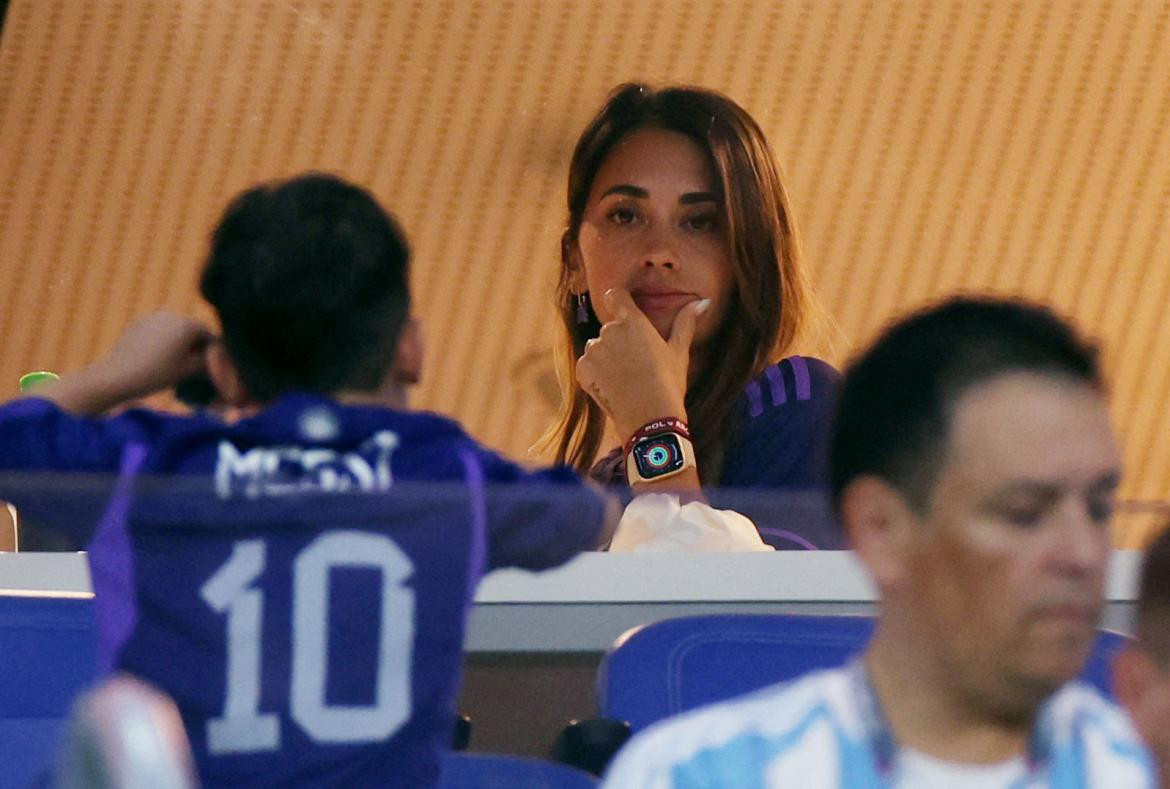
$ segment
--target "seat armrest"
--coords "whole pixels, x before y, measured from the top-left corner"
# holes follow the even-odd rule
[[[554,760],[583,770],[597,776],[602,775],[612,758],[631,736],[632,732],[629,722],[608,718],[591,718],[572,721],[564,728],[554,744],[550,756]]]

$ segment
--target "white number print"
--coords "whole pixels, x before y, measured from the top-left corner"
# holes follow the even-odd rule
[[[388,739],[408,720],[411,713],[410,664],[414,641],[414,593],[406,584],[414,571],[411,561],[392,540],[384,536],[354,531],[335,531],[323,534],[298,553],[293,564],[292,658],[290,700],[291,716],[312,740],[324,743],[354,743]],[[214,611],[227,613],[227,658],[224,714],[207,722],[206,732],[209,751],[214,754],[242,753],[274,750],[280,747],[280,717],[259,711],[261,680],[261,624],[263,620],[263,591],[249,586],[264,573],[267,548],[262,540],[245,540],[235,544],[231,556],[203,586],[200,594]],[[328,662],[328,622],[331,570],[344,567],[377,569],[381,576],[381,619],[379,623],[377,671],[373,704],[357,706],[327,704],[325,697]]]
[[[211,754],[271,750],[279,747],[279,721],[276,715],[259,713],[260,681],[260,640],[264,598],[259,590],[247,588],[263,571],[265,563],[265,544],[260,539],[237,542],[229,559],[202,587],[201,596],[215,611],[228,613],[227,632],[226,703],[223,717],[209,720],[206,733]]]

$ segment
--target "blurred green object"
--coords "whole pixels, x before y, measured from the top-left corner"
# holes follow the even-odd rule
[[[59,375],[53,372],[47,371],[34,371],[22,375],[19,380],[19,387],[21,392],[28,392],[45,383],[59,379]]]

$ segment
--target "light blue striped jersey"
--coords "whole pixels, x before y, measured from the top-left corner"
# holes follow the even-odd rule
[[[860,660],[846,667],[815,673],[794,682],[773,686],[733,701],[715,704],[660,723],[639,734],[621,752],[605,778],[604,789],[695,789],[699,787],[831,789],[861,787],[911,788],[891,735],[881,723],[881,712],[871,713],[872,695]],[[1154,787],[1151,760],[1122,711],[1085,684],[1069,683],[1045,703],[1038,719],[1025,778],[1009,783],[1010,789],[1036,789],[1040,787],[1120,789]]]

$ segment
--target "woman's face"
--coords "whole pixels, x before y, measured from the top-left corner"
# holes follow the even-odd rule
[[[711,299],[711,306],[699,319],[694,342],[701,343],[712,336],[723,320],[735,284],[719,185],[703,149],[690,138],[677,132],[653,128],[635,130],[619,141],[603,163],[591,186],[570,267],[574,293],[589,291],[595,313],[603,323],[612,319],[602,295],[610,288],[625,288],[662,337],[668,339],[675,316],[683,306],[697,299]]]

